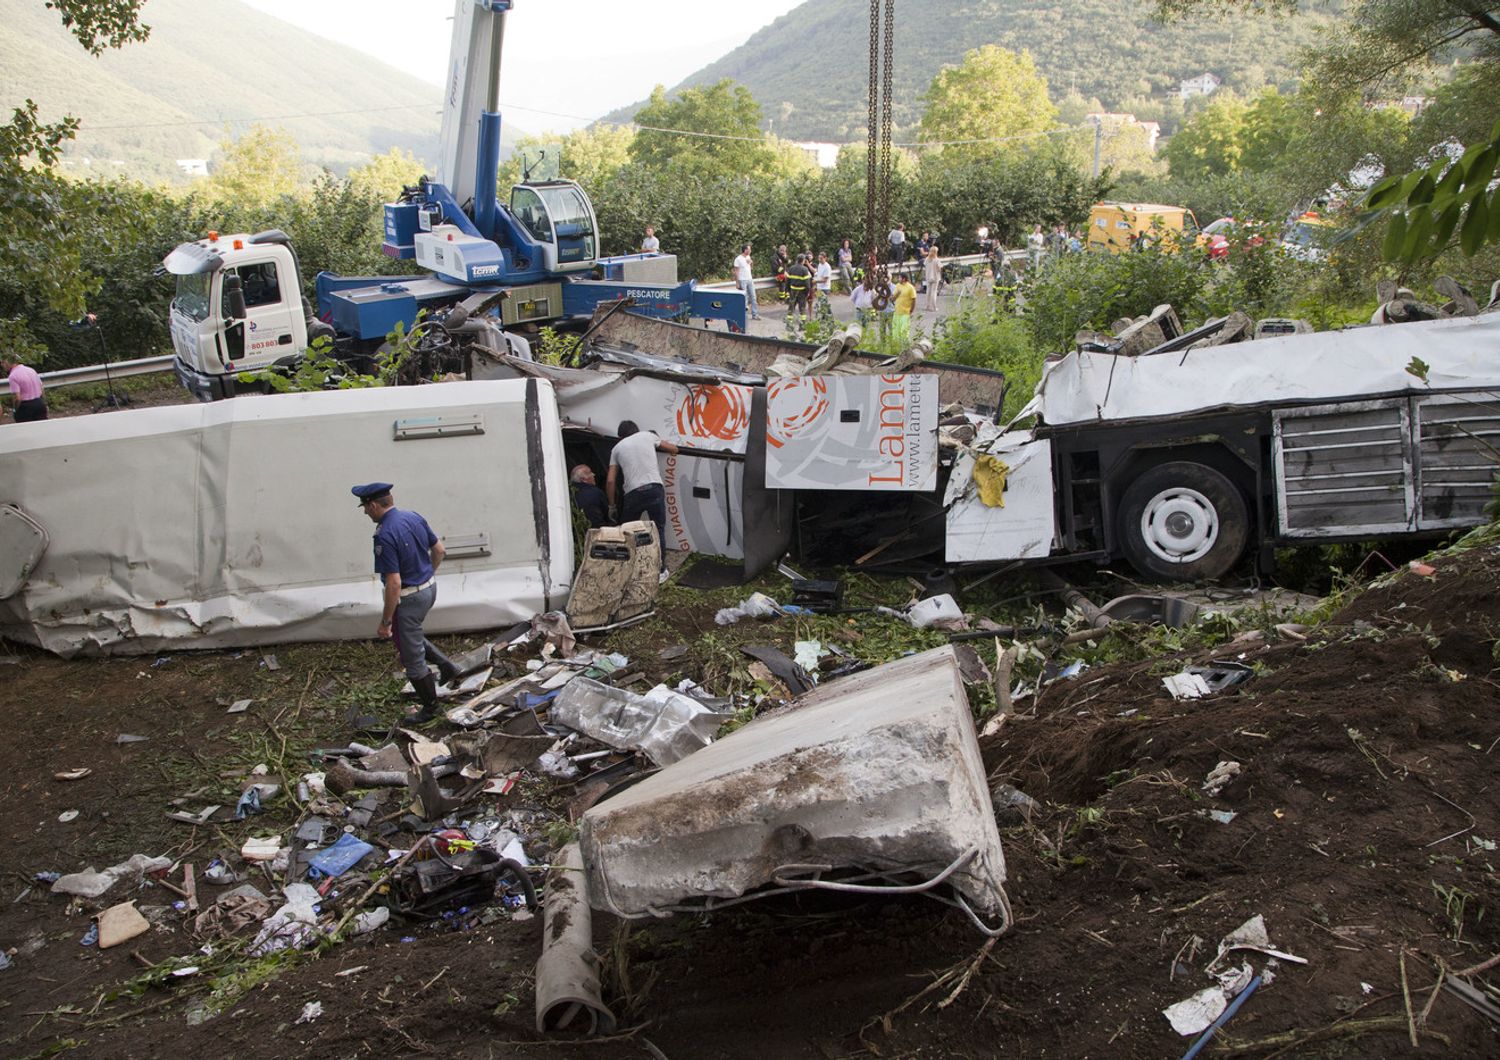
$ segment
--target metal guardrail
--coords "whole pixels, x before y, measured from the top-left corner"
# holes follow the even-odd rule
[[[989,260],[984,253],[943,257],[939,259],[944,265],[955,264],[960,266],[981,264]],[[890,266],[891,271],[902,273],[915,273],[921,271],[922,263],[919,259],[914,258],[898,266]],[[700,289],[730,291],[738,290],[738,286],[733,280],[698,285]],[[770,275],[753,279],[756,290],[771,288],[776,285],[775,277]],[[1025,261],[1028,252],[1024,249],[1006,251],[1007,259],[1013,261]],[[838,277],[837,269],[833,276]]]
[[[105,382],[109,380],[171,371],[174,359],[172,354],[113,363],[106,365],[96,365],[57,370],[39,374],[45,388],[49,389],[72,385]],[[9,393],[9,381],[0,377],[0,392]]]

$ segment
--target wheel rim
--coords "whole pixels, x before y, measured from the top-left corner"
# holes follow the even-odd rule
[[[1159,492],[1147,502],[1140,519],[1140,531],[1144,544],[1153,556],[1167,563],[1178,564],[1192,563],[1202,558],[1212,550],[1219,537],[1219,521],[1215,506],[1203,493],[1184,487],[1175,487]]]

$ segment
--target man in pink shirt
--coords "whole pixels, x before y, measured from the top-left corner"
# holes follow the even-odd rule
[[[10,393],[14,403],[14,417],[17,422],[23,422],[47,419],[47,407],[43,396],[43,386],[39,375],[34,369],[18,362],[8,356],[0,356],[0,370],[4,370],[8,377]]]

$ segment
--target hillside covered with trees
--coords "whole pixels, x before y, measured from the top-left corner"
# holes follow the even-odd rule
[[[221,141],[243,134],[256,120],[283,129],[298,141],[308,162],[340,172],[396,147],[428,160],[435,156],[441,108],[440,89],[361,53],[268,16],[236,0],[152,0],[142,8],[142,21],[150,27],[149,46],[110,50],[96,58],[84,51],[43,2],[8,2],[0,27],[0,104],[6,112],[30,98],[38,102],[43,120],[54,121],[68,113],[82,120],[78,134],[64,151],[64,171],[82,175],[181,181],[177,158],[213,159]],[[507,145],[516,131],[507,123]]]
[[[1078,0],[1064,4],[1019,0],[926,0],[920,5],[899,5],[894,43],[893,114],[897,127],[913,127],[923,114],[920,97],[943,66],[960,63],[965,53],[986,44],[1030,53],[1056,100],[1096,101],[1109,110],[1133,110],[1141,120],[1160,120],[1170,133],[1183,112],[1176,96],[1179,82],[1209,70],[1238,92],[1250,94],[1269,84],[1289,91],[1298,80],[1297,55],[1336,22],[1344,4],[1331,0],[1300,3],[1294,15],[1234,11],[1221,18],[1198,14],[1167,27],[1153,19],[1154,5],[1140,0]],[[791,139],[846,141],[861,136],[866,120],[865,90],[868,74],[868,3],[864,0],[810,0],[752,36],[745,44],[686,79],[682,86],[703,86],[727,77],[746,87],[761,105],[776,134]],[[607,115],[605,121],[629,121],[638,105]]]

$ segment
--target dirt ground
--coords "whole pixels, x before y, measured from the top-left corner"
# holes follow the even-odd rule
[[[258,651],[65,662],[23,649],[1,670],[7,732],[0,744],[0,947],[13,952],[0,980],[0,1054],[147,1057],[169,1048],[222,1056],[377,1055],[647,1057],[1156,1057],[1181,1055],[1192,1041],[1174,1033],[1160,1010],[1212,984],[1203,971],[1223,935],[1260,913],[1275,947],[1308,963],[1281,960],[1202,1056],[1479,1056],[1500,1054],[1495,1025],[1436,982],[1500,953],[1495,906],[1500,812],[1494,756],[1500,744],[1500,547],[1491,542],[1434,560],[1430,578],[1406,571],[1360,594],[1302,640],[1261,629],[1220,644],[1106,662],[1049,685],[981,743],[992,782],[1013,784],[1039,802],[1029,818],[1000,814],[1016,927],[990,947],[957,911],[925,900],[788,897],[703,916],[626,925],[595,915],[607,997],[625,1031],[605,1042],[543,1040],[534,1030],[532,967],[540,947],[541,920],[496,913],[452,931],[398,924],[314,953],[216,965],[171,906],[178,898],[155,884],[93,904],[51,895],[33,874],[108,865],[139,852],[206,861],[266,828],[262,819],[198,828],[165,820],[172,798],[207,801],[252,763],[306,769],[303,748],[347,740],[350,709],[386,709],[394,702],[389,649],[375,644],[285,646],[270,671]],[[690,662],[660,669],[717,687],[732,680],[720,652],[729,642],[688,589],[677,589],[652,626],[599,643],[639,658],[666,644],[687,643]],[[1257,675],[1237,688],[1198,701],[1171,700],[1160,678],[1212,657],[1250,664]],[[130,897],[159,925],[136,941],[105,952],[79,943],[97,906]],[[868,615],[842,622],[850,651],[872,650],[884,627]],[[146,965],[197,954],[205,970],[166,986]],[[809,627],[782,619],[753,633],[785,648]],[[1226,760],[1241,770],[1216,798],[1202,791],[1205,775]],[[1500,968],[1468,976],[1495,1000]],[[294,1023],[308,1001],[324,1005],[315,1022]],[[534,785],[504,797],[516,806],[541,795]],[[93,774],[69,783],[52,775],[81,765]],[[256,701],[243,716],[224,713],[238,697]],[[122,731],[148,739],[119,745]]]

